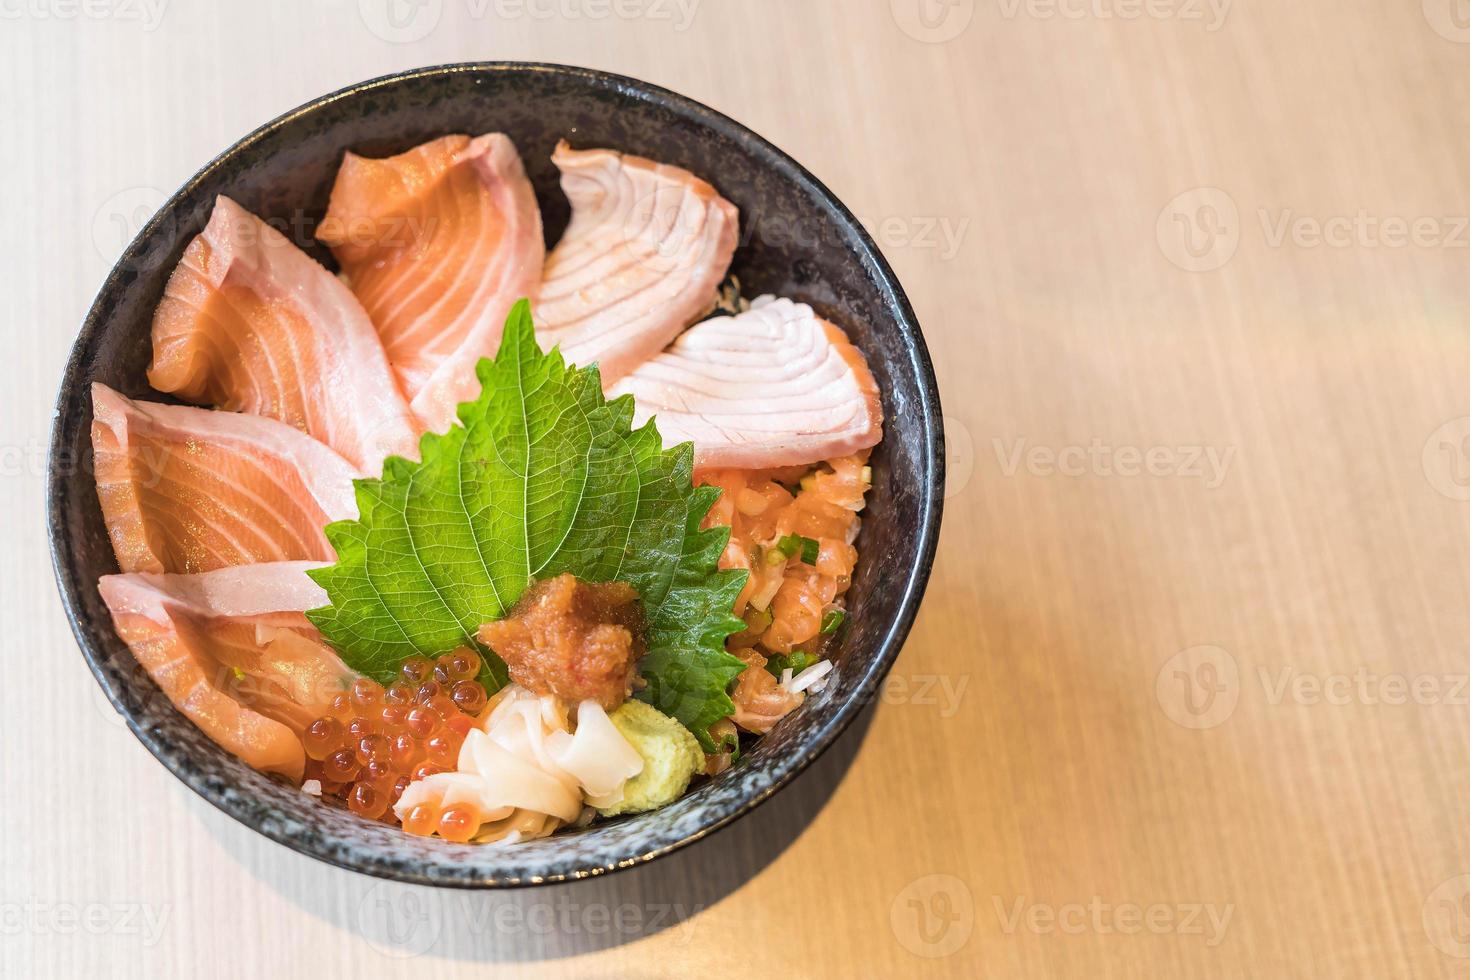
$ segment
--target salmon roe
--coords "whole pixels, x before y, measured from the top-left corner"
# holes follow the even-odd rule
[[[437,834],[445,840],[462,843],[467,842],[475,835],[484,821],[480,812],[472,803],[457,803],[442,809],[435,803],[423,803],[413,807],[405,817],[402,824],[404,831],[421,836],[431,836]]]
[[[475,680],[482,663],[474,650],[459,649],[433,660],[417,656],[406,659],[394,681],[386,687],[368,678],[357,679],[348,691],[333,698],[325,714],[308,725],[302,738],[307,758],[305,778],[320,781],[323,795],[342,799],[351,811],[369,819],[399,822],[392,808],[411,781],[454,769],[464,738],[489,700],[484,687]],[[403,821],[404,829],[424,836],[438,832],[449,840],[468,840],[479,826],[479,815],[460,805],[443,811],[419,806]]]

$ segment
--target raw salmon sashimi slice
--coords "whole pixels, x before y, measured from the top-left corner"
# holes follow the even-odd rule
[[[306,570],[321,566],[310,562],[284,562],[224,568],[196,575],[128,574],[102,576],[98,587],[112,615],[116,631],[171,702],[214,741],[255,768],[301,781],[305,760],[301,737],[307,725],[324,713],[332,697],[346,690],[358,675],[347,667],[307,621],[304,611],[327,603],[327,594],[307,577]]]
[[[820,318],[806,305],[764,295],[738,316],[716,316],[689,329],[666,350],[611,387],[610,396],[633,394],[637,425],[654,416],[665,445],[693,441],[696,468],[766,468],[813,463],[870,448],[881,440],[882,413],[878,389],[863,357],[839,328]]]
[[[92,437],[98,495],[117,559],[124,572],[202,572],[227,566],[286,560],[330,561],[335,556],[322,530],[331,521],[357,517],[353,479],[363,475],[328,447],[286,423],[259,416],[133,401],[101,384],[94,384]]]
[[[501,133],[474,137],[449,135],[386,159],[369,159],[347,152],[332,190],[329,209],[316,235],[333,250],[355,293],[370,316],[416,413],[435,431],[443,431],[454,418],[454,407],[479,391],[473,368],[480,357],[494,355],[508,310],[517,299],[530,295],[540,281],[545,254],[539,209],[513,142]]]
[[[713,309],[717,288],[726,275],[738,239],[738,210],[707,183],[683,169],[604,149],[574,151],[562,140],[552,158],[562,174],[561,184],[573,210],[568,228],[548,259],[534,309],[539,341],[547,349],[558,343],[568,363],[585,366],[597,361],[606,387],[664,348],[679,332]]]
[[[418,428],[394,376],[372,323],[352,292],[336,277],[260,219],[226,197],[219,196],[206,229],[191,242],[171,276],[152,323],[153,361],[147,374],[154,388],[191,401],[279,419],[315,436],[365,472],[380,472],[383,458],[391,453],[417,459]]]

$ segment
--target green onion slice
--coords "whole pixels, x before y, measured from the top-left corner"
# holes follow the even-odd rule
[[[789,558],[799,555],[802,562],[811,565],[815,565],[820,551],[820,542],[814,539],[794,534],[781,537],[774,548]]]
[[[820,633],[826,635],[834,634],[840,627],[846,618],[846,612],[839,608],[830,608],[823,613],[820,629]]]
[[[819,658],[805,651],[796,650],[787,655],[774,654],[767,660],[766,670],[779,679],[784,669],[791,669],[793,676],[818,662]]]

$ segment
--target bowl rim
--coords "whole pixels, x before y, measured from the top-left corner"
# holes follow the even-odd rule
[[[587,879],[648,862],[702,840],[742,818],[787,785],[831,747],[870,702],[892,666],[916,618],[935,558],[944,503],[945,461],[942,409],[931,357],[911,305],[893,271],[865,227],[820,180],[783,150],[736,120],[693,99],[653,83],[597,69],[546,62],[496,60],[439,64],[394,72],[343,87],[306,102],[262,124],[212,158],[168,197],[118,256],[95,295],[65,365],[54,408],[45,490],[49,549],[65,615],[90,671],[131,732],[167,770],[202,798],[239,823],[293,851],[335,867],[380,879],[419,885],[470,889],[520,887]],[[608,866],[586,867],[534,878],[443,879],[384,866],[367,866],[309,847],[275,823],[251,821],[246,807],[229,803],[207,785],[208,780],[185,773],[161,740],[143,736],[133,714],[100,666],[100,655],[81,625],[77,600],[83,587],[64,556],[71,534],[61,517],[62,481],[56,460],[64,450],[65,406],[75,387],[84,382],[86,354],[109,318],[102,302],[108,294],[127,285],[119,281],[163,222],[172,219],[181,202],[215,171],[251,145],[296,120],[340,100],[422,78],[477,73],[544,73],[575,79],[591,87],[676,111],[679,116],[735,142],[753,146],[779,178],[796,184],[823,203],[856,239],[856,252],[877,271],[876,281],[890,314],[911,348],[918,375],[918,406],[925,438],[921,456],[928,474],[920,490],[917,557],[904,579],[898,613],[876,642],[877,654],[854,690],[806,749],[781,767],[760,790],[687,835]]]

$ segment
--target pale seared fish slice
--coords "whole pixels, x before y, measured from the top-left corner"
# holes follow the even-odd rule
[[[666,347],[681,331],[711,310],[717,288],[727,273],[738,238],[738,210],[709,184],[683,169],[604,149],[572,150],[563,140],[552,155],[573,212],[567,230],[548,258],[534,309],[538,340],[545,350],[558,344],[568,364],[599,365],[605,388]]]
[[[111,613],[117,633],[173,704],[219,745],[259,770],[281,774],[299,784],[306,762],[300,735],[313,720],[324,714],[332,697],[348,688],[356,676],[310,625],[303,612],[326,603],[327,594],[307,577],[306,570],[321,566],[308,562],[282,562],[226,568],[195,575],[125,574],[101,577],[98,588]]]
[[[359,302],[341,281],[264,222],[228,198],[220,196],[204,231],[191,242],[170,278],[152,324],[153,360],[147,375],[154,388],[193,402],[274,418],[309,433],[364,471],[378,473],[387,454],[416,458],[419,429],[392,372],[375,329]]]
[[[474,367],[480,357],[494,356],[508,311],[516,300],[532,294],[541,278],[545,252],[539,209],[515,147],[508,137],[498,134],[445,136],[384,160],[345,154],[317,237],[328,244],[374,324],[415,413],[434,432],[444,431],[454,419],[454,407],[479,393]]]
[[[690,328],[667,349],[612,386],[608,396],[634,395],[637,425],[654,416],[665,447],[692,440],[697,468],[767,468],[810,463],[847,455],[876,445],[882,436],[882,412],[878,389],[863,357],[839,328],[817,316],[807,305],[765,295],[740,315],[714,317]]]
[[[353,479],[363,475],[327,446],[285,423],[259,416],[130,400],[102,384],[94,384],[92,439],[98,495],[117,559],[124,572],[201,572],[232,565],[291,560],[329,561],[336,557],[322,530],[328,522],[357,517]]]

